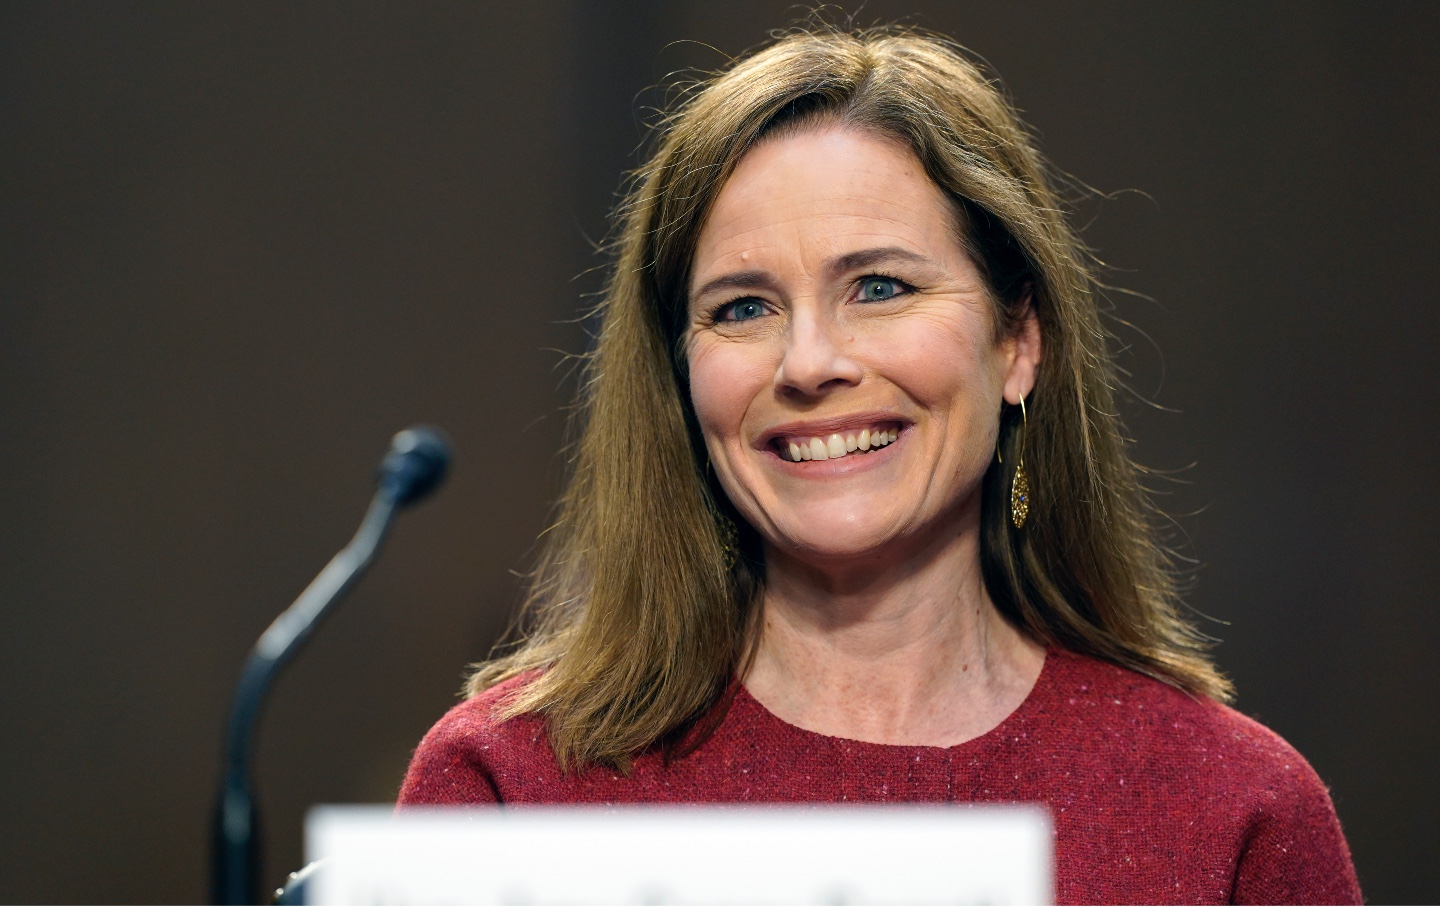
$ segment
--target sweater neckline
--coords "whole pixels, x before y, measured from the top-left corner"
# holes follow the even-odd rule
[[[740,705],[755,712],[761,719],[782,729],[793,736],[833,745],[839,744],[852,749],[868,748],[873,751],[898,753],[923,751],[955,753],[974,748],[981,748],[1008,735],[1013,736],[1016,729],[1027,721],[1032,712],[1043,708],[1044,697],[1056,680],[1054,675],[1059,667],[1060,653],[1052,647],[1046,648],[1040,672],[1031,688],[1019,705],[991,729],[977,736],[950,746],[880,743],[824,734],[795,725],[777,716],[752,695],[743,682],[737,682],[734,705]]]

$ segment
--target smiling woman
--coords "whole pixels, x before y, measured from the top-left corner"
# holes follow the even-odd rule
[[[996,450],[999,411],[1030,394],[1041,357],[1039,326],[1033,311],[997,337],[996,304],[960,241],[952,207],[906,146],[869,131],[819,121],[767,137],[742,158],[716,199],[696,247],[687,349],[692,403],[710,462],[729,502],[764,541],[767,572],[764,621],[745,684],[779,718],[836,737],[895,744],[956,745],[990,730],[1021,703],[1040,671],[1044,650],[990,607],[978,568],[981,483]]]
[[[993,83],[951,43],[907,32],[797,32],[739,63],[691,95],[661,126],[656,154],[640,172],[622,216],[598,344],[588,367],[573,474],[531,585],[529,633],[511,653],[478,667],[467,700],[436,725],[415,755],[401,804],[503,802],[1026,801],[1047,804],[1056,823],[1057,893],[1062,901],[1354,901],[1360,895],[1328,794],[1303,759],[1278,737],[1223,705],[1231,690],[1205,654],[1204,638],[1185,619],[1113,406],[1114,373],[1085,260],[1033,143]]]

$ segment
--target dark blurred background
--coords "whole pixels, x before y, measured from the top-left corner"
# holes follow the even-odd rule
[[[258,778],[269,838],[268,881],[300,865],[302,814],[311,803],[393,800],[410,752],[505,626],[559,478],[570,373],[562,353],[584,351],[581,297],[599,286],[592,249],[668,72],[715,68],[805,11],[784,1],[574,3],[6,3],[0,21],[0,683],[0,901],[193,902],[205,898],[206,836],[227,699],[248,645],[354,531],[389,434],[420,420],[445,425],[460,452],[452,481],[437,499],[404,516],[378,566],[279,683],[261,730]],[[1215,619],[1219,662],[1239,683],[1239,706],[1291,740],[1331,787],[1369,900],[1427,903],[1440,894],[1440,668],[1437,664],[1437,340],[1440,5],[1430,4],[1189,4],[869,0],[860,23],[901,19],[953,35],[994,65],[1059,166],[1107,194],[1077,210],[1114,283],[1144,296],[1113,295],[1136,389],[1171,412],[1127,403],[1141,461],[1175,475],[1161,485],[1185,554],[1198,562],[1192,604]]]

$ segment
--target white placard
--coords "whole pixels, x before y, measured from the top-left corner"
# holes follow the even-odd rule
[[[308,885],[307,903],[337,904],[1045,904],[1053,899],[1052,833],[1049,815],[1041,806],[962,806],[551,807],[408,809],[397,815],[390,806],[319,806],[311,810],[306,825],[307,859],[324,861]]]

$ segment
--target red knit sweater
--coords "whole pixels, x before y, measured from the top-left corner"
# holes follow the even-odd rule
[[[453,708],[427,735],[415,754],[400,795],[400,804],[550,803],[923,802],[1038,802],[1047,805],[1055,822],[1056,898],[1063,903],[1360,903],[1360,892],[1347,846],[1325,787],[1304,759],[1276,734],[1229,708],[1191,696],[1123,668],[1052,649],[1033,690],[1017,710],[986,735],[950,748],[874,744],[824,736],[782,722],[741,688],[713,735],[691,754],[668,763],[658,752],[637,757],[629,778],[599,767],[568,775],[559,771],[540,718],[531,715],[499,723],[490,717],[491,706],[520,680],[511,680]]]

